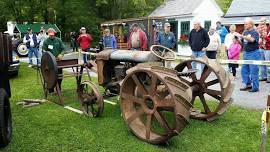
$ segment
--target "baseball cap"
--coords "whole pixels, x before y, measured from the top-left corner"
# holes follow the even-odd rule
[[[170,23],[166,23],[165,22],[164,27],[170,27],[171,26]]]
[[[49,36],[54,36],[56,32],[53,28],[49,28],[48,31],[47,31]]]
[[[27,31],[33,30],[30,28],[31,27],[27,28]]]

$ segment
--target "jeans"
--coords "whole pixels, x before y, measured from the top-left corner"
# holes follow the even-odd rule
[[[260,67],[260,78],[265,79],[265,78],[270,79],[270,66],[262,65],[258,67]],[[260,56],[261,58],[259,59],[269,61],[270,59],[270,50],[266,50],[260,49]]]
[[[204,57],[206,54],[206,52],[204,51],[192,51],[192,56],[194,56],[196,58]],[[192,67],[193,69],[197,69],[197,63],[196,62],[192,62]],[[204,67],[203,63],[202,65],[201,63],[201,72]]]
[[[242,65],[241,73],[242,77],[242,82],[247,86],[252,84],[252,90],[259,90],[259,69],[258,65],[253,65],[246,64]],[[248,52],[244,52],[243,57],[244,60],[260,60],[260,53],[259,49],[257,50]]]
[[[88,63],[87,62],[90,58],[90,56],[86,54],[83,54],[83,59],[84,63]],[[89,52],[90,49],[88,48],[86,49],[82,49],[83,52]]]
[[[37,48],[30,47],[29,49],[28,47],[29,53],[28,51],[29,63],[31,66],[33,64],[32,60],[33,54],[34,52],[34,54],[37,59],[37,64],[40,64],[39,57],[39,53]]]

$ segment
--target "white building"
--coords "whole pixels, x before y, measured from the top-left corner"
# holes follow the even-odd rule
[[[177,40],[182,36],[184,35],[188,35],[189,33],[193,28],[193,22],[196,20],[200,21],[202,26],[208,30],[212,23],[213,24],[220,20],[221,16],[223,16],[223,12],[218,5],[215,0],[167,0],[153,12],[151,13],[149,17],[165,17],[167,21],[171,23],[172,29],[176,36]],[[177,51],[179,55],[191,55],[191,50],[189,46],[179,45],[177,47]]]

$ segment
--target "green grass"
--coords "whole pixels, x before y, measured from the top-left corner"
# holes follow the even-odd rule
[[[89,151],[93,152],[98,151],[117,151],[134,151],[138,152],[145,151],[152,151],[157,152],[161,151],[194,152],[201,151],[214,152],[221,151],[228,152],[241,151],[245,152],[252,151],[259,151],[260,143],[260,124],[261,112],[235,107],[230,107],[228,111],[221,117],[217,120],[213,122],[206,122],[190,120],[190,125],[179,135],[171,139],[168,146],[163,145],[161,146],[152,145],[141,141],[131,134],[120,115],[120,110],[119,103],[115,106],[109,104],[105,104],[105,110],[102,118],[91,118],[71,112],[58,105],[51,103],[47,103],[43,105],[26,109],[16,105],[17,102],[25,98],[43,98],[43,94],[41,85],[37,84],[36,76],[36,72],[23,64],[18,77],[11,80],[11,83],[13,95],[11,100],[13,119],[13,139],[9,146],[2,151],[35,152],[42,151],[49,152],[54,151],[58,152],[63,151]],[[76,106],[76,96],[75,91],[69,91],[64,93],[64,97],[68,104]],[[63,81],[63,90],[68,89],[75,88],[75,78],[70,78]],[[270,149],[270,144],[268,142],[266,151]],[[51,101],[58,99],[50,97]],[[117,102],[114,97],[113,101]]]

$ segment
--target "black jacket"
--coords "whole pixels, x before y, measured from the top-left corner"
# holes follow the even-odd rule
[[[202,28],[198,31],[197,32],[194,28],[190,33],[189,38],[189,44],[193,52],[194,51],[201,51],[203,47],[204,48],[205,48],[209,45],[210,41],[209,36],[207,32],[204,28]]]

